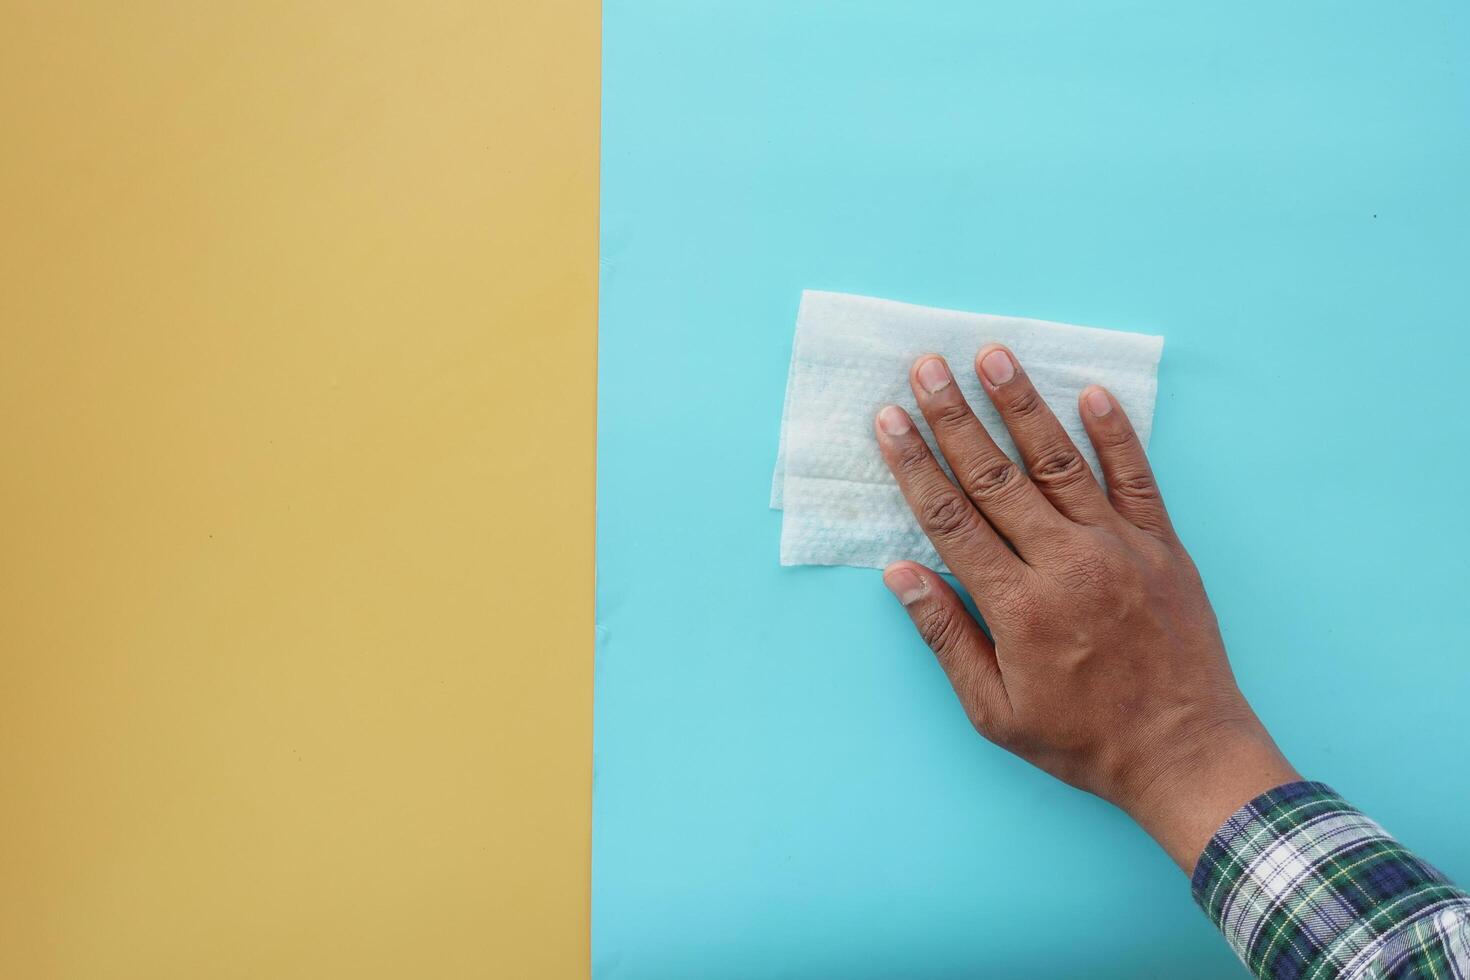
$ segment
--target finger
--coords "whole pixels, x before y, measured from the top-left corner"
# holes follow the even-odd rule
[[[1025,558],[1038,542],[1065,529],[1067,523],[1017,465],[1002,452],[970,408],[942,357],[927,355],[917,360],[911,369],[910,382],[919,405],[957,481],[985,517]]]
[[[1096,450],[1108,489],[1108,496],[1115,511],[1135,526],[1166,540],[1174,539],[1174,532],[1141,442],[1120,404],[1107,390],[1099,386],[1090,386],[1081,393],[1079,400],[1082,418],[1090,439]]]
[[[994,646],[951,587],[935,572],[913,562],[898,562],[887,567],[883,575],[884,583],[903,605],[924,641],[934,653],[976,728],[989,737],[1011,710],[996,657]]]
[[[983,611],[986,593],[1019,577],[1026,568],[960,490],[946,476],[906,412],[897,406],[887,406],[877,414],[875,427],[882,454],[920,525],[948,566],[976,598]]]
[[[976,356],[976,369],[989,396],[999,412],[1021,455],[1030,479],[1061,514],[1079,523],[1097,525],[1113,519],[1106,497],[1089,467],[1060,423],[1040,395],[1012,352],[1000,345],[986,345]]]

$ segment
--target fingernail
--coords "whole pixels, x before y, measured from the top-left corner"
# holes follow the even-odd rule
[[[911,430],[912,424],[910,419],[906,412],[897,406],[890,405],[881,410],[878,415],[878,423],[884,433],[891,436],[899,436]]]
[[[1112,410],[1112,403],[1107,393],[1099,388],[1092,388],[1084,395],[1084,402],[1090,414],[1097,418],[1101,418],[1109,414]]]
[[[907,606],[921,598],[926,593],[926,586],[923,578],[906,565],[885,570],[883,577],[884,584],[898,599],[902,605]]]
[[[928,393],[933,394],[938,392],[951,383],[951,376],[943,360],[937,357],[931,357],[923,361],[918,367],[916,372],[919,383]]]
[[[1009,353],[1004,350],[997,349],[990,352],[981,360],[981,370],[987,380],[994,386],[999,386],[1011,381],[1015,374],[1015,365]]]

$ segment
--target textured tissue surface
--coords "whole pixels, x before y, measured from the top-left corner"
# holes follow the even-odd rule
[[[944,566],[918,526],[879,453],[871,420],[883,404],[899,404],[909,411],[932,447],[935,441],[917,409],[907,378],[910,364],[918,355],[932,351],[946,357],[967,399],[1003,450],[1017,459],[1015,448],[973,372],[973,356],[985,343],[998,342],[1010,347],[1096,473],[1100,471],[1075,407],[1079,391],[1092,382],[1107,387],[1123,405],[1145,446],[1151,429],[1162,337],[1008,317],[966,313],[830,292],[805,291],[798,314],[770,506],[783,510],[780,563],[879,567],[906,558],[943,570]]]

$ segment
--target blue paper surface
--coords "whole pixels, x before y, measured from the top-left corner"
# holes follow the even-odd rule
[[[1189,898],[1187,880],[1123,815],[1008,756],[973,734],[938,668],[873,570],[778,567],[779,514],[766,508],[796,307],[803,287],[1167,335],[1151,454],[1179,530],[1205,575],[1242,686],[1299,770],[1331,783],[1455,878],[1470,882],[1469,649],[1463,626],[1470,557],[1470,382],[1470,16],[1462,3],[949,3],[605,2],[592,942],[595,977],[1240,977],[1240,966]]]

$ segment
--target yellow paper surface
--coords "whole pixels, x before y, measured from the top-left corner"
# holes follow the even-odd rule
[[[598,32],[596,3],[3,3],[0,54],[0,746],[0,977],[559,977],[585,974],[590,779]]]

